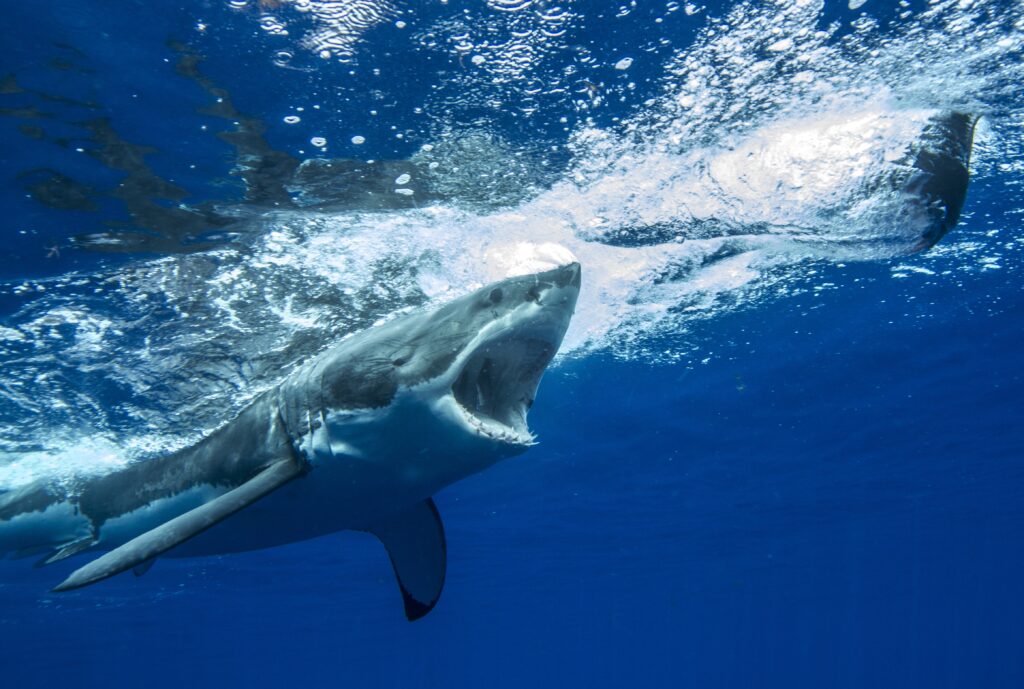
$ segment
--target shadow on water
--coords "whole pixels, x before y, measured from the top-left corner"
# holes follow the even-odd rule
[[[14,177],[31,199],[53,210],[90,213],[107,229],[76,234],[71,240],[72,247],[104,252],[177,254],[201,251],[234,240],[252,230],[241,221],[272,209],[349,210],[397,210],[439,200],[436,156],[421,154],[408,160],[299,159],[267,142],[267,123],[238,109],[229,91],[201,72],[202,56],[180,42],[170,41],[167,46],[177,55],[175,74],[194,83],[210,98],[196,113],[216,118],[231,124],[215,135],[231,149],[229,174],[244,183],[242,196],[188,203],[195,195],[186,188],[159,175],[146,160],[159,149],[125,139],[108,116],[95,116],[103,106],[24,87],[13,72],[0,79],[0,116],[21,120],[16,131],[31,141],[82,152],[117,176],[116,184],[106,187],[88,184],[51,165],[18,172]],[[450,144],[470,167],[474,153],[500,144],[480,134]],[[73,109],[64,118],[44,108],[53,102]],[[73,128],[74,136],[50,134],[51,124]],[[70,60],[53,60],[54,69],[72,69]],[[111,208],[126,213],[129,220],[111,218]],[[217,180],[218,186],[229,186],[228,180]]]

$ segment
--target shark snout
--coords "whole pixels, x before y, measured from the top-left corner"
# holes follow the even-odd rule
[[[526,317],[525,330],[531,331],[538,337],[550,340],[556,350],[561,343],[575,309],[581,285],[581,267],[577,261],[536,275],[534,283],[527,286],[524,293]],[[542,336],[541,331],[549,331]]]
[[[553,277],[557,285],[561,287],[573,287],[578,291],[581,285],[581,265],[577,262],[573,262],[553,270]]]
[[[535,283],[527,286],[525,292],[525,301],[532,301],[544,307],[560,310],[568,309],[568,316],[572,314],[581,284],[581,268],[577,261],[533,276]]]

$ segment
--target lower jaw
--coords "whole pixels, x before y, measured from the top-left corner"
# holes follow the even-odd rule
[[[507,426],[482,421],[459,404],[459,409],[463,416],[466,423],[474,433],[486,440],[506,445],[512,448],[520,448],[524,449],[534,444],[534,438],[528,431],[524,433]]]

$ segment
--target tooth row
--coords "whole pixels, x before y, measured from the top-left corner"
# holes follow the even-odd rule
[[[483,435],[490,438],[497,440],[527,445],[535,444],[535,437],[531,434],[521,434],[513,431],[507,430],[503,427],[496,427],[481,420],[464,409],[460,406],[460,410],[462,414],[472,427]]]

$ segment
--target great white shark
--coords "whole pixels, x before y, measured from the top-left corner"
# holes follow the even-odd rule
[[[155,460],[134,462],[122,469],[89,479],[72,491],[50,484],[32,484],[0,497],[0,551],[49,551],[39,564],[49,564],[83,552],[108,551],[72,573],[53,590],[64,591],[86,586],[128,570],[143,574],[157,557],[228,553],[268,547],[349,529],[373,533],[385,544],[411,621],[429,613],[440,596],[445,576],[446,548],[443,526],[432,496],[443,487],[525,450],[535,442],[526,421],[542,375],[558,349],[575,308],[581,280],[580,264],[572,263],[545,272],[509,278],[452,301],[436,310],[409,314],[355,335],[328,349],[258,397],[238,415],[194,445]]]

